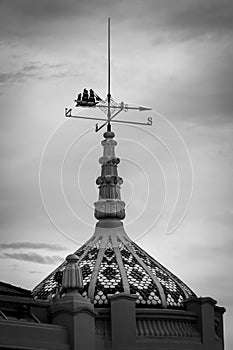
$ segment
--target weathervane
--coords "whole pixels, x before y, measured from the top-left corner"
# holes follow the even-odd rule
[[[111,96],[110,89],[110,18],[108,18],[108,89],[107,98],[104,100],[95,93],[93,89],[88,90],[84,87],[83,93],[79,93],[75,101],[76,103],[75,107],[88,108],[98,108],[105,113],[107,118],[102,118],[72,115],[72,108],[65,108],[65,117],[84,119],[95,120],[105,122],[99,126],[97,122],[95,131],[97,132],[105,126],[107,125],[107,131],[111,131],[111,123],[114,122],[130,124],[145,125],[152,126],[152,117],[148,117],[146,123],[124,120],[120,120],[114,119],[117,115],[123,111],[133,110],[142,111],[146,111],[151,110],[151,108],[139,106],[138,107],[130,106],[123,102],[119,103],[115,102]]]

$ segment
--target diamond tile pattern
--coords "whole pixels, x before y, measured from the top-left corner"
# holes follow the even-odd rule
[[[164,267],[151,257],[138,246],[132,242],[130,244],[132,248],[133,248],[135,252],[142,260],[157,278],[161,284],[164,288],[167,304],[168,307],[171,308],[182,307],[182,301],[187,297],[195,296],[195,294],[181,281],[174,275]]]
[[[99,268],[98,275],[96,282],[94,301],[94,304],[101,305],[105,305],[109,304],[108,294],[114,294],[124,292],[121,275],[119,267],[117,263],[115,254],[114,250],[112,246],[108,245]]]
[[[156,286],[149,275],[146,272],[138,262],[133,256],[127,249],[128,248],[120,246],[121,253],[122,255],[122,259],[127,276],[130,287],[130,293],[139,295],[136,301],[137,304],[142,306],[149,305],[157,305],[157,307],[161,307],[161,300],[159,296],[159,293]]]
[[[84,287],[82,293],[83,297],[89,297],[96,307],[110,307],[109,302],[108,295],[124,292],[129,287],[130,293],[138,295],[136,302],[137,307],[150,308],[171,308],[180,309],[183,307],[182,302],[185,298],[195,295],[188,286],[155,260],[126,236],[118,235],[114,246],[110,235],[106,238],[106,232],[105,237],[99,236],[98,239],[94,235],[88,242],[74,253],[80,258],[79,263],[82,273]],[[66,265],[66,260],[33,290],[33,296],[40,299],[46,299],[54,296],[61,289],[62,273]]]

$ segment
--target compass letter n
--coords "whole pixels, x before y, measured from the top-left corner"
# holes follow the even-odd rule
[[[70,108],[65,108],[65,116],[67,117],[71,117],[71,115],[72,109]]]

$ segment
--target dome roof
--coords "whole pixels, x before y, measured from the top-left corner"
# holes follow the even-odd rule
[[[83,297],[88,297],[94,303],[95,307],[109,307],[109,295],[112,295],[123,292],[137,295],[136,305],[139,307],[158,308],[173,308],[178,309],[183,308],[183,300],[196,295],[183,282],[155,260],[129,238],[124,229],[122,221],[125,216],[125,202],[121,200],[120,188],[123,182],[122,178],[118,176],[118,172],[117,167],[120,161],[115,154],[115,147],[118,143],[113,139],[114,133],[109,130],[103,134],[105,138],[101,143],[103,147],[103,155],[99,160],[101,167],[101,176],[98,177],[96,182],[99,189],[99,196],[98,201],[94,203],[95,207],[95,216],[98,221],[93,236],[81,247],[74,253],[78,258],[78,265],[81,269],[83,280],[83,288],[81,292]],[[47,299],[61,291],[62,280],[63,272],[68,262],[65,261],[33,290],[33,296],[42,299]]]
[[[78,264],[82,272],[84,288],[81,293],[84,297],[89,297],[96,307],[109,307],[109,295],[124,292],[138,295],[136,302],[137,307],[156,308],[166,308],[179,309],[183,308],[182,300],[195,295],[189,287],[132,241],[125,232],[122,222],[118,219],[105,219],[98,222],[93,236],[81,247],[75,253],[79,259]],[[33,290],[33,296],[42,299],[46,299],[54,294],[58,291],[61,284],[62,273],[68,261],[65,261]]]

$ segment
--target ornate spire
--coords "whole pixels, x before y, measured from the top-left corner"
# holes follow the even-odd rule
[[[121,200],[120,187],[123,183],[123,179],[118,176],[117,166],[120,162],[120,159],[115,156],[115,147],[118,143],[113,139],[115,135],[109,127],[108,129],[103,135],[105,139],[101,143],[104,149],[103,150],[103,156],[98,160],[101,165],[101,176],[97,177],[96,183],[99,188],[99,197],[98,201],[94,203],[95,207],[95,215],[96,219],[116,218],[121,220],[125,218],[125,202]]]
[[[117,166],[120,161],[115,154],[115,147],[117,143],[114,139],[114,134],[111,130],[111,126],[108,125],[107,130],[104,134],[104,139],[101,143],[103,147],[103,155],[99,160],[101,167],[101,174],[96,181],[99,188],[99,198],[95,205],[95,216],[98,220],[92,237],[72,255],[69,255],[63,263],[33,290],[33,296],[44,300],[54,293],[59,284],[59,275],[63,274],[61,295],[79,295],[89,298],[94,305],[101,308],[110,306],[111,295],[121,293],[137,295],[136,303],[137,307],[164,309],[168,308],[180,310],[184,308],[183,301],[188,298],[196,296],[189,287],[132,241],[125,232],[122,220],[125,216],[125,203],[121,200],[120,185],[124,182],[118,175]]]

